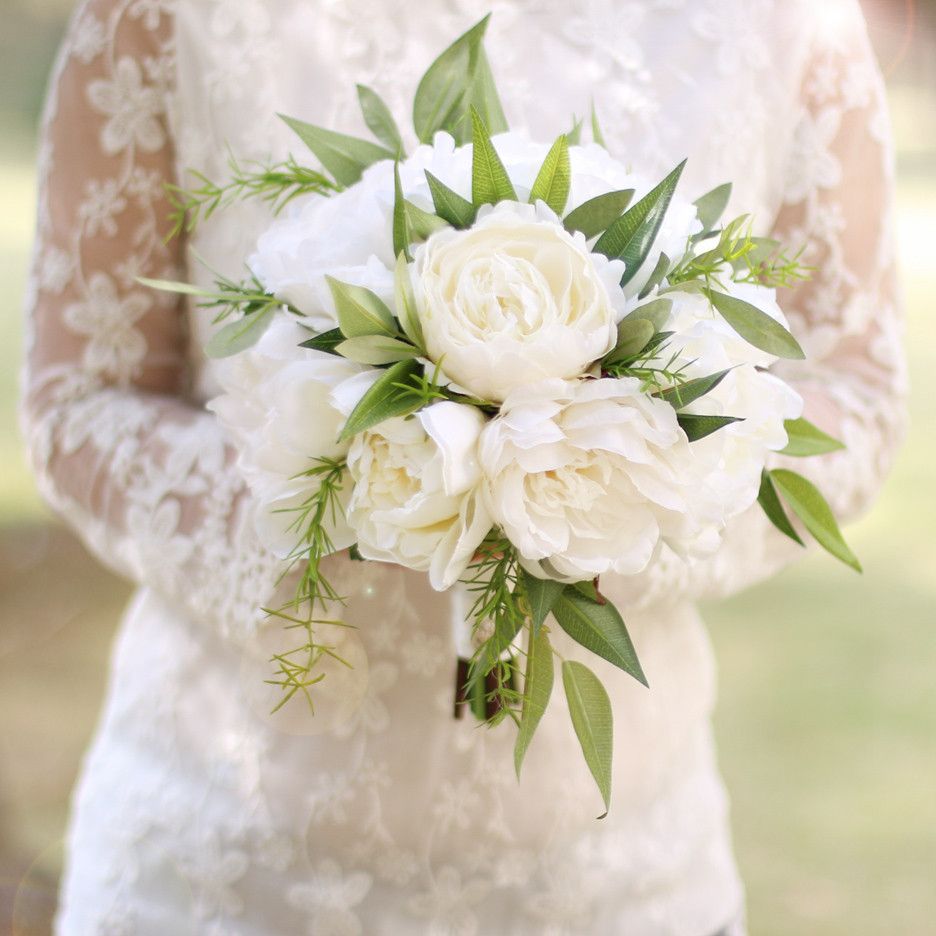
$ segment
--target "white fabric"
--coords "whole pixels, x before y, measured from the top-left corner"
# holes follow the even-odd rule
[[[460,599],[431,592],[424,577],[389,566],[333,560],[355,629],[335,636],[355,667],[335,672],[314,719],[301,704],[270,717],[269,653],[290,639],[257,610],[270,599],[277,563],[259,547],[232,450],[202,403],[212,392],[211,369],[200,354],[210,317],[139,288],[136,275],[207,277],[174,243],[163,247],[167,204],[160,185],[186,166],[223,178],[228,145],[239,160],[303,153],[274,115],[279,112],[359,133],[353,83],[368,83],[386,96],[402,124],[418,77],[437,52],[479,15],[469,0],[433,0],[403,5],[377,0],[88,0],[78,9],[52,81],[41,159],[42,184],[23,422],[43,491],[104,562],[142,584],[117,641],[104,715],[77,789],[58,934],[154,934],[550,934],[706,936],[730,924],[740,933],[743,902],[709,730],[715,680],[709,645],[692,601],[704,594],[727,593],[769,575],[797,553],[753,511],[736,521],[715,559],[689,567],[670,556],[654,574],[603,582],[624,609],[652,689],[600,667],[616,711],[613,809],[605,820],[564,711],[560,688],[531,748],[521,784],[513,776],[509,725],[491,733],[450,716],[454,664],[449,625]],[[847,451],[804,465],[846,516],[865,508],[881,483],[901,431],[903,382],[893,281],[889,141],[881,87],[855,0],[496,0],[487,43],[512,124],[550,139],[595,99],[609,148],[643,171],[661,174],[689,155],[683,186],[692,197],[729,178],[736,183],[733,205],[795,245],[808,240],[815,280],[781,299],[810,360],[787,374],[807,399],[807,415],[848,443]],[[220,211],[199,228],[191,244],[214,267],[235,276],[269,214],[256,202]]]

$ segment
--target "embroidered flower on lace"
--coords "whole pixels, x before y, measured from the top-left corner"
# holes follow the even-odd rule
[[[363,930],[360,920],[354,910],[363,900],[372,886],[372,875],[359,871],[344,872],[336,861],[327,858],[319,863],[306,882],[293,885],[287,893],[287,901],[294,907],[310,915],[307,924],[307,932],[316,936],[360,936]]]
[[[83,354],[84,366],[93,373],[112,377],[120,381],[128,380],[137,373],[146,353],[146,340],[136,324],[151,307],[151,299],[145,293],[137,292],[121,296],[110,276],[102,272],[93,272],[88,282],[84,301],[67,306],[63,313],[63,321],[72,331],[88,338]]]
[[[62,292],[71,281],[74,270],[74,264],[71,254],[58,247],[52,247],[40,258],[38,272],[38,282],[41,289],[49,293],[58,294]]]
[[[130,19],[142,19],[142,24],[146,30],[154,30],[158,28],[161,16],[171,14],[176,0],[134,0],[128,11]]]
[[[89,64],[102,53],[107,46],[107,37],[104,25],[95,15],[89,12],[85,12],[78,21],[71,39],[71,52],[84,64]]]
[[[118,181],[114,179],[90,180],[86,184],[85,197],[78,209],[78,216],[84,223],[84,234],[89,237],[94,237],[101,231],[110,238],[117,234],[118,226],[115,218],[126,208],[127,203],[121,192],[121,187]]]
[[[440,827],[445,833],[453,827],[468,829],[472,823],[472,814],[481,804],[474,782],[462,779],[455,782],[443,781],[437,790],[437,801],[433,808],[433,813],[439,820]]]
[[[430,933],[434,936],[474,936],[478,931],[478,922],[474,909],[490,892],[490,883],[481,879],[470,879],[464,882],[458,869],[449,864],[437,870],[428,883],[428,890],[413,896],[407,905],[413,914],[431,920]]]
[[[793,140],[789,162],[790,170],[787,175],[788,182],[785,194],[786,204],[796,204],[803,201],[818,189],[832,189],[841,181],[841,163],[831,148],[841,125],[841,112],[832,106],[821,110],[814,116],[807,117],[798,124]]]
[[[219,915],[236,916],[243,911],[243,899],[233,888],[247,873],[250,863],[246,853],[229,845],[222,847],[217,837],[211,836],[192,849],[187,848],[184,855],[177,860],[177,868],[191,888],[194,914],[198,919],[208,919]]]
[[[164,100],[157,90],[144,84],[139,61],[129,57],[122,57],[117,63],[111,80],[100,79],[90,82],[87,89],[88,98],[93,107],[101,113],[110,117],[101,130],[100,141],[102,150],[109,155],[116,155],[132,145],[138,145],[144,152],[157,152],[165,143],[165,133],[158,117],[164,113]]]
[[[396,665],[387,661],[381,661],[370,667],[367,687],[364,697],[352,717],[335,728],[334,733],[337,737],[348,737],[362,730],[371,733],[380,733],[386,731],[390,724],[390,712],[386,703],[380,696],[396,684],[398,677],[398,669]]]

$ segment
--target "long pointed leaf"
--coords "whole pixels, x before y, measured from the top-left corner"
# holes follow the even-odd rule
[[[735,422],[744,421],[739,417],[697,414],[677,413],[677,421],[685,433],[689,442],[697,441]]]
[[[392,417],[406,414],[414,410],[418,404],[418,397],[397,385],[405,384],[408,379],[418,372],[421,366],[415,359],[408,359],[392,365],[366,392],[350,414],[339,436],[339,441],[344,441],[359,433]]]
[[[449,223],[435,214],[424,210],[409,200],[404,200],[407,222],[410,233],[411,240],[426,240],[434,233],[444,228],[450,227]]]
[[[422,350],[424,346],[424,336],[416,305],[415,297],[410,277],[409,268],[403,253],[398,255],[394,278],[395,300],[397,315],[404,332],[416,346]]]
[[[607,147],[603,133],[600,126],[594,101],[592,99],[591,106],[591,125],[593,141],[597,144],[606,149]]]
[[[762,471],[761,484],[758,496],[758,502],[764,511],[765,515],[778,530],[801,546],[805,546],[804,542],[790,521],[783,507],[769,473],[766,469]]]
[[[752,304],[745,301],[704,287],[702,291],[725,321],[743,338],[754,347],[781,358],[797,360],[805,359],[805,355],[800,345],[787,329],[766,313]]]
[[[362,84],[356,84],[359,102],[365,122],[377,139],[392,152],[402,158],[405,154],[401,135],[392,114],[387,106],[377,93],[367,86]]]
[[[307,348],[321,351],[332,354],[338,354],[334,349],[346,339],[339,327],[331,330],[318,334],[300,343],[299,347]]]
[[[391,311],[377,295],[367,288],[346,283],[327,275],[325,279],[331,291],[336,307],[339,326],[346,339],[364,335],[385,335],[391,337],[398,335]]]
[[[820,492],[810,481],[794,472],[784,469],[773,469],[770,475],[780,494],[810,533],[824,549],[844,563],[859,572],[863,571],[860,562],[846,543],[831,509]]]
[[[531,189],[529,201],[532,205],[539,200],[545,202],[556,214],[561,216],[567,201],[571,184],[571,168],[566,135],[561,135],[555,142],[549,151]]]
[[[621,281],[622,286],[626,285],[636,274],[649,254],[661,226],[686,162],[684,159],[664,180],[609,227],[596,243],[594,250],[612,259],[620,259],[624,261],[626,269]]]
[[[572,585],[567,585],[552,607],[552,612],[559,626],[581,645],[614,664],[646,686],[647,681],[640,664],[634,647],[623,620],[615,607],[610,602],[603,604],[590,600]]]
[[[476,208],[485,204],[494,204],[506,200],[517,200],[517,196],[506,170],[491,141],[489,133],[482,119],[475,109],[471,108],[473,154],[472,161],[472,203]]]
[[[514,750],[514,760],[516,773],[519,780],[523,761],[530,743],[549,702],[554,682],[554,665],[552,649],[547,630],[540,629],[537,633],[531,629],[528,637],[526,663],[520,723]]]
[[[447,186],[429,171],[425,169],[425,173],[436,213],[441,218],[456,228],[461,229],[469,227],[475,221],[476,209],[472,203]]]
[[[806,457],[823,454],[838,450],[845,449],[843,443],[828,435],[806,419],[785,420],[785,426],[788,436],[788,445],[781,450],[780,454],[799,457]]]
[[[703,235],[713,230],[727,206],[732,190],[732,183],[726,183],[716,187],[699,198],[693,203],[697,209],[697,214],[702,226]]]
[[[373,164],[382,160],[395,158],[395,153],[369,141],[315,126],[284,115],[279,115],[284,122],[295,132],[339,184],[347,187],[359,181],[364,170]]]
[[[613,716],[609,697],[598,677],[586,666],[576,661],[564,661],[562,665],[563,684],[573,726],[588,766],[601,794],[606,811],[600,818],[604,818],[610,808],[613,752]]]
[[[408,261],[413,259],[409,251],[411,236],[406,205],[401,182],[398,161],[394,165],[394,202],[392,218],[392,235],[394,254],[398,256],[402,253]]]
[[[676,409],[681,409],[707,394],[717,387],[729,372],[731,368],[709,375],[692,379],[662,391],[657,392],[653,395],[669,403]]]
[[[538,632],[545,619],[551,611],[556,601],[565,588],[564,584],[551,579],[541,579],[523,570],[521,574],[524,592],[530,606],[532,625],[534,632]]]
[[[211,358],[219,358],[231,356],[241,352],[254,345],[262,336],[273,319],[275,312],[274,307],[268,307],[267,310],[246,316],[236,321],[230,322],[215,331],[205,344],[205,355]]]

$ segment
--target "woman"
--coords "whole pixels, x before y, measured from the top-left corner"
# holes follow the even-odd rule
[[[715,559],[689,567],[674,560],[656,574],[602,582],[627,618],[652,690],[617,672],[602,671],[615,709],[616,775],[612,813],[597,823],[595,794],[566,720],[553,708],[539,730],[519,786],[512,774],[509,730],[486,732],[451,718],[452,652],[446,637],[451,598],[432,592],[420,574],[335,557],[332,573],[348,596],[354,673],[314,719],[297,707],[271,717],[266,660],[282,634],[257,611],[269,601],[277,569],[254,535],[252,508],[223,432],[203,404],[215,391],[211,366],[201,354],[209,317],[140,288],[135,277],[202,277],[178,239],[165,242],[170,208],[164,187],[191,166],[218,180],[226,175],[228,147],[239,160],[282,158],[294,145],[276,112],[357,133],[355,81],[375,86],[402,119],[418,78],[435,55],[478,16],[467,0],[431,0],[412,10],[378,0],[88,0],[77,10],[55,72],[42,149],[42,186],[24,414],[33,457],[45,494],[105,562],[141,583],[116,645],[106,709],[76,794],[58,928],[59,934],[605,934],[693,936],[743,932],[743,903],[710,736],[714,678],[709,646],[693,600],[735,590],[779,569],[795,552],[754,511],[734,523]],[[879,78],[856,2],[634,0],[628,3],[503,0],[495,8],[486,43],[512,124],[546,140],[596,99],[609,149],[651,176],[689,156],[683,192],[699,193],[733,179],[734,204],[789,244],[809,243],[816,275],[782,300],[809,360],[788,375],[806,399],[808,417],[847,442],[847,450],[807,466],[844,517],[869,504],[887,468],[900,430],[902,379],[894,297],[888,133]],[[188,243],[210,266],[235,277],[269,214],[254,201],[222,210],[200,224]]]

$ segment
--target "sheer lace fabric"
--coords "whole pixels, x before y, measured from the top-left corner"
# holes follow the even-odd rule
[[[53,78],[41,151],[41,196],[24,395],[24,424],[42,491],[104,561],[143,586],[123,625],[103,721],[78,790],[59,931],[63,933],[567,933],[705,936],[738,915],[742,903],[708,725],[715,683],[708,645],[692,599],[729,593],[775,571],[798,554],[753,511],[733,524],[717,557],[689,568],[672,557],[650,574],[604,583],[624,606],[653,689],[650,693],[605,670],[616,712],[616,779],[612,814],[596,825],[596,802],[560,704],[543,723],[519,788],[511,773],[510,730],[489,734],[451,720],[450,597],[433,594],[419,575],[335,559],[358,631],[337,636],[357,662],[353,674],[334,673],[332,692],[313,721],[304,710],[270,717],[266,659],[283,634],[261,618],[278,570],[256,539],[233,451],[203,404],[213,388],[200,348],[209,330],[205,315],[139,287],[135,277],[205,277],[177,240],[165,245],[168,208],[162,186],[193,166],[222,179],[229,146],[239,159],[280,158],[295,146],[274,116],[279,111],[356,132],[355,81],[370,84],[386,96],[402,124],[416,80],[431,57],[476,16],[468,2],[431,0],[418,19],[376,0],[308,4],[283,0],[88,0],[77,10]],[[504,1],[494,6],[488,44],[513,125],[547,136],[595,95],[610,148],[653,176],[688,154],[686,192],[700,192],[728,178],[736,182],[734,204],[791,244],[807,243],[816,275],[782,300],[810,360],[785,373],[807,398],[807,416],[848,443],[847,451],[795,466],[810,473],[847,517],[867,507],[882,481],[901,433],[903,381],[894,282],[889,137],[879,78],[855,3],[645,0],[623,3]],[[268,216],[260,205],[231,207],[199,228],[192,245],[213,267],[234,276]],[[536,92],[558,74],[560,86],[545,96]],[[509,858],[494,864],[488,842]]]

